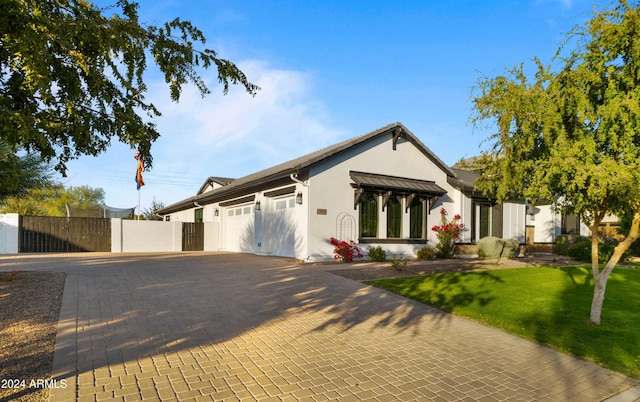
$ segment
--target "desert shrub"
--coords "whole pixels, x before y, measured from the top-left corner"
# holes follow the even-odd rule
[[[370,260],[378,262],[382,262],[386,261],[386,253],[384,249],[383,250],[381,246],[375,246],[377,247],[373,247],[369,248],[368,253]]]
[[[504,247],[504,241],[498,237],[485,237],[477,241],[478,253],[479,257],[484,258],[500,258]]]
[[[501,256],[503,258],[512,258],[516,257],[519,249],[519,243],[517,240],[513,239],[508,239],[504,240],[504,245],[503,250]]]
[[[513,239],[509,239],[505,240],[500,238],[488,236],[481,239],[477,242],[478,252],[479,257],[484,258],[514,258],[517,254],[519,247],[519,243]]]
[[[417,258],[422,260],[433,259],[435,256],[435,251],[432,247],[428,246],[423,246],[417,253]]]
[[[391,259],[392,268],[397,271],[400,271],[403,267],[407,265],[407,260],[406,258],[393,256]]]
[[[582,241],[568,248],[568,256],[576,260],[589,263],[591,262],[591,241]],[[616,246],[606,243],[598,243],[598,263],[606,263],[611,257]],[[628,251],[623,254],[621,261],[622,260],[626,259],[629,253]]]

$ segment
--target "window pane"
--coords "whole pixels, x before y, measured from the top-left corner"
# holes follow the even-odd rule
[[[197,223],[202,223],[203,221],[203,209],[201,208],[194,210],[194,222]]]
[[[387,214],[387,238],[401,238],[401,232],[402,208],[400,203],[395,196],[389,198],[386,206]]]
[[[410,207],[410,238],[424,238],[423,225],[424,227],[423,201],[418,200],[414,200]]]
[[[365,193],[361,200],[360,209],[360,237],[377,237],[378,217],[378,213],[377,196],[372,193]]]
[[[489,236],[490,236],[490,207],[487,205],[479,205],[480,212],[479,223],[479,238],[483,238]]]

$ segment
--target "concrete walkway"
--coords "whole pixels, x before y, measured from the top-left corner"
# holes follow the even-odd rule
[[[22,270],[51,270],[67,272],[54,359],[53,378],[67,381],[67,388],[51,389],[50,401],[155,400],[277,400],[478,401],[601,401],[615,396],[617,401],[638,400],[638,381],[473,322],[452,316],[392,294],[327,272],[332,266],[298,265],[287,259],[234,254],[193,253],[140,255],[90,254],[19,258]]]

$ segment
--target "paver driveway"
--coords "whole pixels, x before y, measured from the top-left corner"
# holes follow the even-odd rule
[[[330,267],[295,264],[292,260],[236,254],[194,253],[133,255],[90,254],[44,259],[34,258],[22,269],[61,270],[67,273],[54,360],[53,377],[67,380],[68,388],[51,390],[51,400],[351,400],[508,400],[599,401],[625,391],[639,382],[540,346],[362,284],[325,272]]]

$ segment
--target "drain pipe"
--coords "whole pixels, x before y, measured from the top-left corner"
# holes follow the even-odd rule
[[[306,187],[308,187],[308,183],[307,181],[303,181],[297,178],[298,175],[293,173],[291,174],[290,175],[290,179],[295,182],[300,184]]]

